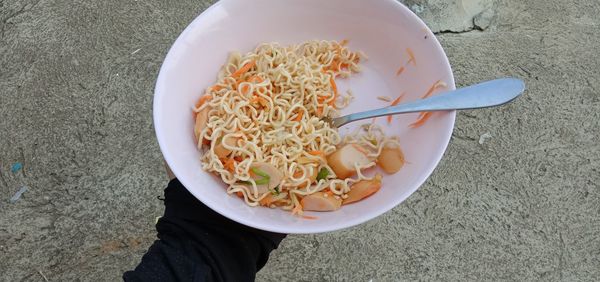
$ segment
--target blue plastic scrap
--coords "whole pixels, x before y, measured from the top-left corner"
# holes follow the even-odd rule
[[[15,163],[14,163],[11,168],[12,173],[15,173],[22,169],[23,165],[19,162]]]
[[[10,203],[14,203],[20,199],[23,193],[24,193],[28,190],[27,186],[22,186],[11,198],[9,201]]]

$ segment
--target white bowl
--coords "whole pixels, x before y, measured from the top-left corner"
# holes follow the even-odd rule
[[[381,96],[397,97],[406,92],[405,101],[419,99],[435,81],[441,80],[454,90],[454,81],[447,57],[433,34],[421,20],[406,7],[393,0],[364,1],[360,0],[223,0],[210,7],[193,21],[180,35],[170,50],[161,68],[156,84],[154,100],[154,122],[159,145],[167,162],[182,184],[197,198],[212,209],[237,222],[260,229],[283,233],[314,233],[332,231],[356,225],[377,217],[404,201],[428,178],[442,157],[451,136],[456,112],[436,113],[424,126],[414,129],[407,126],[418,118],[416,113],[394,117],[393,124],[388,125],[383,117],[378,119],[389,135],[399,135],[407,163],[398,174],[384,176],[382,190],[370,197],[357,203],[345,206],[334,212],[305,214],[319,217],[315,220],[299,218],[283,210],[247,206],[239,198],[226,194],[224,184],[216,177],[202,170],[199,152],[194,144],[193,131],[192,107],[207,87],[215,83],[218,70],[225,61],[229,52],[237,50],[244,53],[253,50],[257,44],[265,42],[278,42],[282,44],[295,44],[312,39],[333,40],[349,39],[349,49],[364,51],[370,59],[362,63],[363,71],[345,80],[337,79],[341,91],[352,89],[356,100],[342,114],[382,107],[390,104],[375,98]],[[408,61],[407,47],[413,51],[417,65],[409,64],[401,75],[397,76],[396,71]],[[363,123],[358,122],[342,128],[342,133]]]

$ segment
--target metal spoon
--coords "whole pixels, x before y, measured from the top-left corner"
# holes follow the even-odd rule
[[[504,78],[489,81],[458,89],[417,101],[397,105],[379,109],[356,113],[332,119],[325,117],[324,120],[330,123],[335,127],[339,127],[348,123],[369,118],[406,113],[430,111],[442,111],[472,109],[491,107],[506,104],[521,95],[525,89],[525,84],[523,80],[512,78]]]

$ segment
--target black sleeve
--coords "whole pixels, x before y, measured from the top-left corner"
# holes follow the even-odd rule
[[[171,181],[165,191],[165,214],[158,222],[156,226],[158,238],[149,249],[135,270],[124,273],[123,277],[125,281],[253,281],[257,271],[261,269],[267,261],[270,252],[277,247],[285,235],[263,231],[248,227],[230,220],[213,211],[199,201],[185,189],[177,179]]]

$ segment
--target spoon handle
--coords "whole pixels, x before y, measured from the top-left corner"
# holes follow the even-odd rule
[[[511,101],[523,93],[525,86],[523,80],[512,78],[505,78],[488,81],[451,91],[424,99],[416,101],[374,110],[356,113],[333,119],[334,126],[338,127],[354,121],[383,116],[406,113],[429,111],[439,111],[456,110],[473,109],[497,106],[502,105]]]

